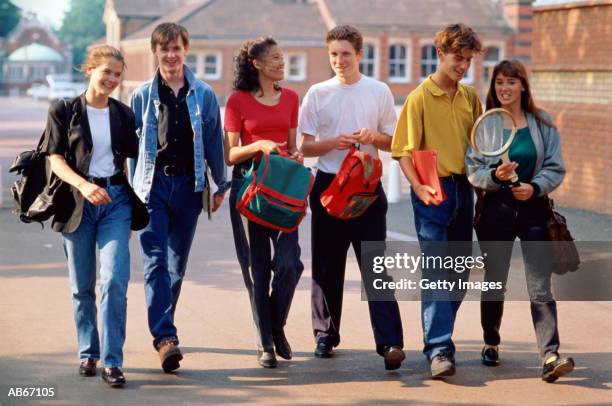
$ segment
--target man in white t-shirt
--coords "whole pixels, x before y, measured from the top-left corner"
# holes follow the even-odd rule
[[[386,222],[387,200],[381,185],[377,187],[378,198],[362,216],[347,221],[330,216],[321,205],[320,194],[330,185],[352,145],[359,144],[362,150],[376,157],[379,149],[390,151],[391,137],[396,121],[393,97],[387,85],[359,73],[359,62],[363,55],[363,40],[359,30],[350,26],[338,26],[328,32],[326,42],[330,63],[335,75],[332,79],[313,85],[305,96],[299,118],[299,131],[302,135],[301,150],[305,156],[317,156],[317,172],[310,198],[312,226],[312,313],[313,329],[317,344],[314,355],[320,358],[331,358],[334,354],[333,347],[338,347],[345,267],[348,248],[352,244],[364,278],[369,270],[361,269],[361,241],[384,241],[386,237]],[[369,311],[378,353],[384,357],[386,370],[398,369],[404,359],[401,319],[397,302],[392,299],[387,301],[368,301]]]

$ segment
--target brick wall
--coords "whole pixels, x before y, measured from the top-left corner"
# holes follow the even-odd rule
[[[612,0],[601,0],[592,2],[540,7],[534,9],[532,61],[532,85],[535,99],[538,104],[552,114],[561,135],[562,149],[567,169],[566,180],[553,196],[562,204],[612,214],[612,187],[606,175],[612,166],[612,153],[610,144],[612,140],[612,40],[612,25]]]

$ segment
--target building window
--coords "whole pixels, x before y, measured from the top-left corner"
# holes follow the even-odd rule
[[[429,75],[434,73],[437,67],[438,62],[436,49],[434,45],[429,44],[422,46],[421,51],[421,79],[425,79]]]
[[[185,59],[185,63],[190,70],[195,74],[197,75],[197,70],[198,66],[197,59],[198,59],[197,55],[193,54],[188,54]]]
[[[19,80],[23,79],[24,73],[23,67],[21,66],[9,66],[8,69],[8,75],[9,79],[18,80]]]
[[[483,82],[486,86],[490,82],[494,67],[502,58],[502,51],[500,47],[496,46],[490,46],[486,48],[486,52],[484,56],[483,65]]]
[[[203,74],[202,76],[206,79],[214,79],[216,80],[221,78],[221,62],[222,58],[220,53],[208,53],[203,55]]]
[[[373,44],[366,43],[363,47],[363,56],[360,62],[360,72],[365,75],[371,77],[376,77],[376,50]]]
[[[409,82],[410,80],[409,48],[403,44],[392,44],[389,49],[389,82]]]
[[[285,76],[288,81],[304,81],[306,78],[306,56],[303,54],[290,54],[286,56],[285,71]]]
[[[32,67],[32,74],[31,79],[34,80],[40,80],[44,79],[48,72],[48,68],[45,66],[34,66],[36,67]]]

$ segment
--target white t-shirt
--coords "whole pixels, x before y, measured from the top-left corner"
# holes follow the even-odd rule
[[[365,128],[392,136],[397,120],[392,93],[387,85],[362,74],[360,81],[350,85],[342,84],[336,77],[314,85],[309,89],[302,103],[299,119],[299,134],[304,133],[315,136],[317,141],[334,138],[341,134],[352,134],[361,128]],[[337,173],[348,151],[334,149],[319,157],[316,164],[317,169],[333,174]],[[372,145],[361,145],[361,150],[374,156],[378,156],[378,150]]]
[[[111,147],[110,118],[108,107],[100,109],[87,106],[87,115],[93,143],[92,156],[89,169],[89,176],[96,177],[109,177],[117,172],[114,162],[114,158]]]

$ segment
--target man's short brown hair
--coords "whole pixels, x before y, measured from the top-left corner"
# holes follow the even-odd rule
[[[478,53],[482,52],[483,48],[482,44],[475,31],[470,27],[461,23],[457,23],[442,27],[436,34],[434,40],[434,45],[444,53],[459,53],[464,49],[468,49]]]
[[[162,46],[166,45],[171,42],[176,40],[180,37],[182,40],[184,46],[188,48],[189,42],[189,34],[187,30],[182,26],[178,24],[174,23],[163,23],[156,26],[151,36],[151,49],[155,50],[158,44]]]
[[[349,25],[341,25],[335,27],[328,32],[326,38],[326,43],[328,46],[330,42],[334,41],[338,41],[345,40],[351,43],[357,54],[360,52],[363,46],[363,39],[362,35],[357,28]]]

